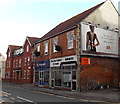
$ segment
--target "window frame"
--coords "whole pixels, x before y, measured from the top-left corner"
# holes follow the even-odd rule
[[[36,45],[38,46],[36,48],[38,53],[39,51],[40,53],[40,43]]]
[[[73,49],[74,47],[74,31],[70,31],[72,32],[68,32],[67,35],[67,48],[69,49]],[[71,40],[70,41],[69,36],[72,35],[73,36]],[[72,46],[69,45],[72,44]]]
[[[48,41],[45,41],[44,44],[44,54],[45,56],[48,55]]]
[[[26,52],[29,52],[29,45],[27,45],[26,50]]]
[[[55,46],[58,45],[58,37],[56,37],[52,39],[53,41],[53,53],[57,52],[57,50],[55,50]],[[57,43],[55,43],[55,40],[57,40]]]

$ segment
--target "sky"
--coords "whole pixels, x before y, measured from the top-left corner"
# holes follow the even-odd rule
[[[0,0],[0,43],[0,53],[6,57],[6,50],[7,52],[8,45],[14,45],[23,46],[24,42],[25,42],[26,36],[35,37],[41,37],[51,30],[52,29],[57,25],[62,22],[94,6],[106,0]],[[119,0],[111,0],[115,6],[118,11],[118,4]]]

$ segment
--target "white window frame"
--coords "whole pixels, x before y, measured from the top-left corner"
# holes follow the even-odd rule
[[[44,44],[44,55],[48,55],[48,41],[45,41]]]
[[[68,45],[68,49],[73,49],[74,45],[74,41],[73,43],[74,37],[74,31],[69,32],[67,33]],[[70,34],[71,35],[73,36],[72,40],[69,39]],[[71,47],[70,45],[71,43]]]
[[[40,52],[40,44],[41,43],[37,44],[37,52]]]
[[[55,46],[58,45],[58,37],[53,38],[53,51],[54,53],[58,51],[55,50]],[[57,40],[55,41],[55,40]],[[56,41],[57,41],[57,42]],[[56,42],[56,43],[55,43]]]

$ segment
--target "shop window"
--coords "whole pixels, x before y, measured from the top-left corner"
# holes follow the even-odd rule
[[[68,49],[72,49],[73,47],[73,34],[74,36],[73,32],[69,32],[67,35],[68,43]]]
[[[35,72],[35,82],[38,82],[39,80],[39,72]]]
[[[62,81],[61,78],[61,71],[55,71],[55,86],[61,86]]]
[[[47,40],[44,44],[44,55],[48,55],[48,43]]]
[[[76,71],[72,71],[72,79],[76,80]]]
[[[56,48],[55,47],[57,44],[58,46],[58,38],[54,38],[53,41],[53,52],[57,52]]]
[[[70,86],[71,88],[71,80],[72,82],[71,72],[70,71],[68,72],[63,72],[63,87],[69,88]]]

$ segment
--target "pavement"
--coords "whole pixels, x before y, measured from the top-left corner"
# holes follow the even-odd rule
[[[38,91],[46,93],[53,94],[61,96],[65,96],[66,97],[80,99],[87,102],[100,102],[115,103],[120,104],[120,90],[118,89],[106,89],[100,90],[84,91],[79,92],[77,91],[71,91],[59,90],[47,88],[43,88],[36,86],[35,86],[32,84],[21,84],[7,83],[3,82],[3,83],[12,85],[16,87],[27,89],[35,91]]]

